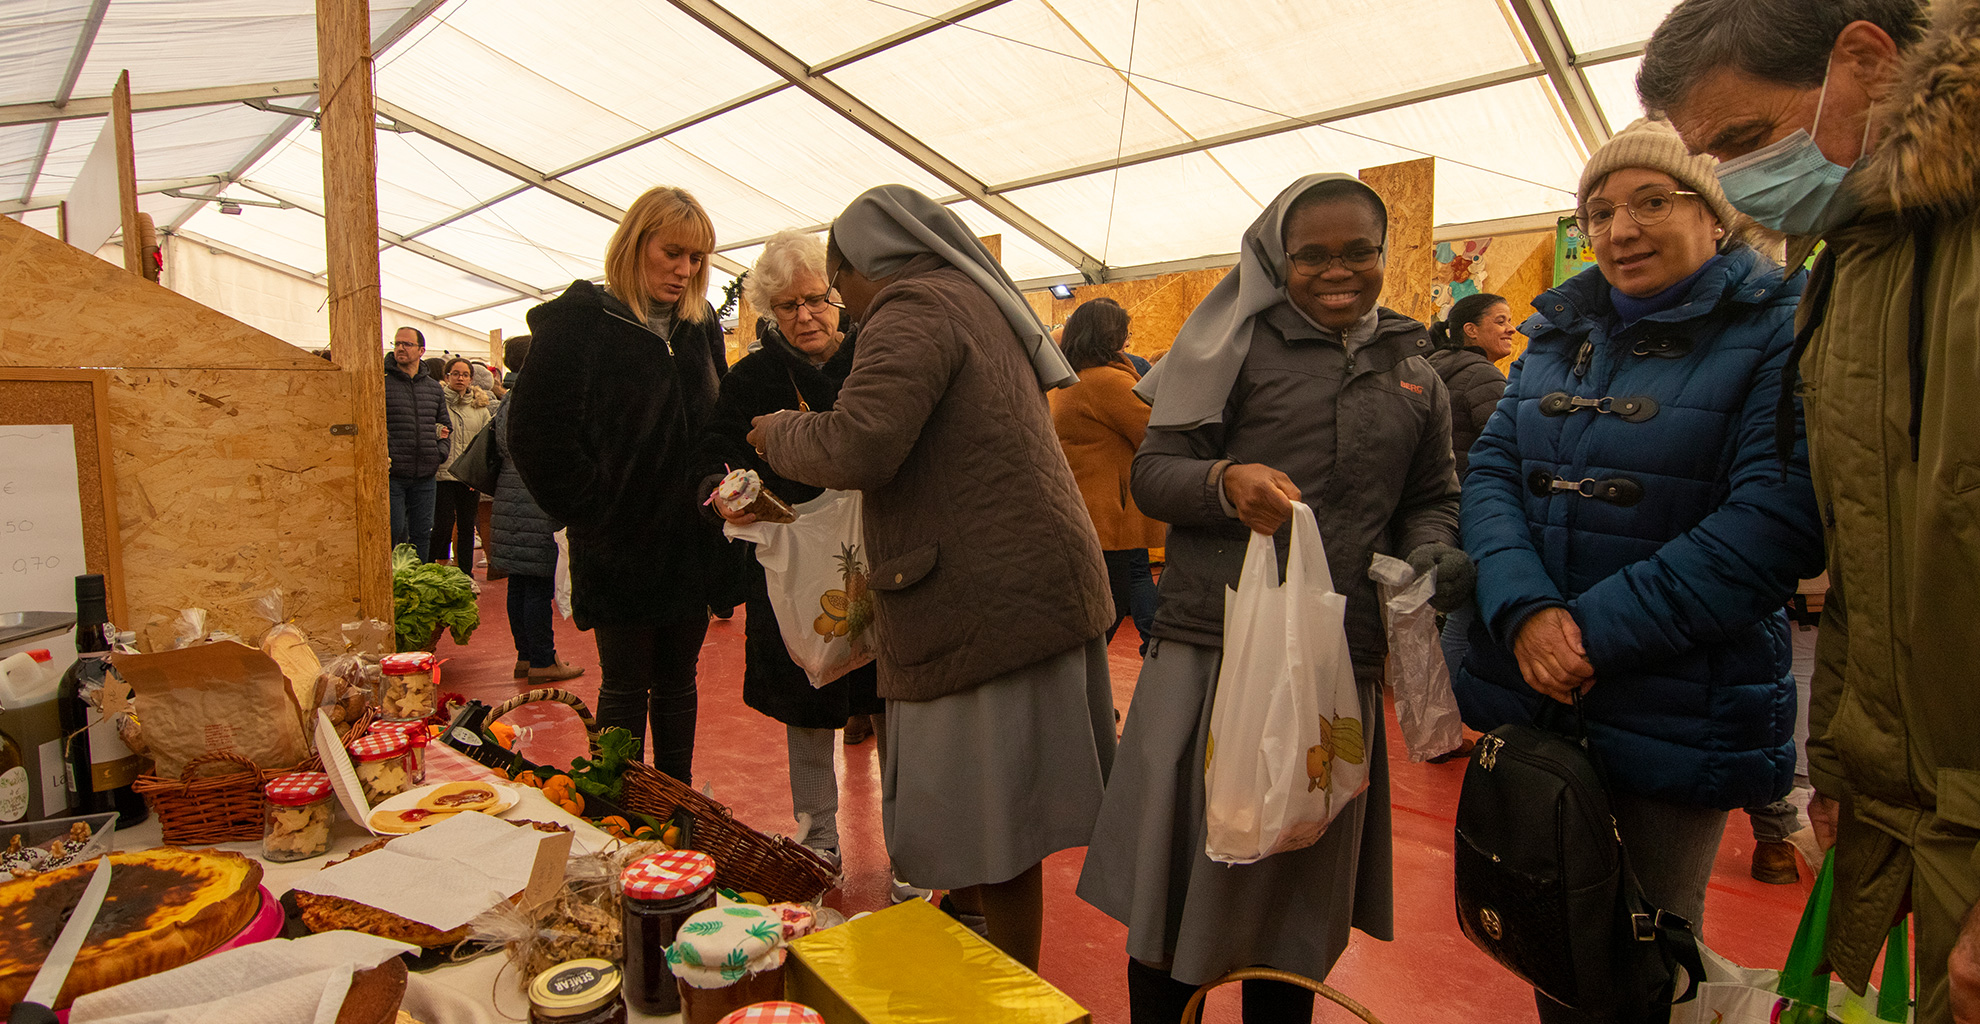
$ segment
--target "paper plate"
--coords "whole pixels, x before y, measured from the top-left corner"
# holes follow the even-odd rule
[[[375,817],[380,811],[393,812],[406,810],[416,807],[421,800],[448,783],[435,783],[415,788],[385,800],[371,810]],[[497,797],[497,803],[493,807],[482,809],[481,814],[498,815],[514,807],[520,799],[520,794],[515,787],[490,781],[482,783],[493,789]],[[378,834],[407,834],[411,833],[381,832]],[[369,821],[362,823],[367,829],[371,827]]]

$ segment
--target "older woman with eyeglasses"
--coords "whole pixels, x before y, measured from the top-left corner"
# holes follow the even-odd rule
[[[1781,367],[1788,357],[1801,282],[1742,240],[1709,156],[1693,156],[1666,123],[1637,122],[1597,152],[1582,174],[1578,212],[1599,264],[1537,299],[1524,360],[1471,456],[1461,516],[1465,547],[1478,564],[1477,623],[1455,685],[1467,724],[1478,729],[1558,718],[1560,706],[1578,699],[1594,755],[1604,769],[1620,838],[1647,899],[1660,908],[1700,924],[1715,854],[1731,808],[1765,805],[1789,791],[1794,771],[1795,692],[1784,608],[1799,581],[1822,569],[1822,548],[1797,404],[1789,404],[1792,452],[1776,454]],[[1542,1022],[1612,1020],[1535,993]]]
[[[830,411],[853,364],[857,328],[844,315],[825,278],[825,244],[814,234],[788,229],[771,238],[745,279],[744,294],[761,318],[755,327],[760,348],[738,361],[725,378],[701,450],[704,498],[730,469],[754,469],[771,492],[795,505],[818,497],[823,489],[780,475],[747,439],[754,418],[783,410]],[[870,663],[822,687],[815,687],[788,654],[768,592],[765,571],[752,555],[745,570],[746,636],[743,700],[751,707],[785,725],[793,812],[808,824],[801,843],[836,860],[841,850],[836,818],[838,792],[834,764],[835,731],[846,726],[851,716],[883,713],[886,707],[876,694],[876,667]],[[730,512],[717,503],[707,507],[738,525],[756,521],[754,515]]]

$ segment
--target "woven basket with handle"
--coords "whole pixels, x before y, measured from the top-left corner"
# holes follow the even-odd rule
[[[732,811],[718,802],[646,764],[636,762],[628,767],[621,803],[625,808],[665,820],[678,808],[686,808],[694,819],[690,848],[710,855],[717,864],[717,885],[736,891],[750,891],[762,894],[773,902],[810,902],[838,883],[838,871],[818,854],[787,837],[767,835],[735,820]]]
[[[730,809],[642,762],[627,767],[619,803],[622,807],[665,821],[683,807],[694,817],[691,848],[710,855],[717,863],[717,885],[733,890],[758,892],[775,902],[807,902],[823,894],[839,881],[837,871],[824,859],[790,838],[769,836],[735,820]],[[492,723],[520,707],[539,702],[557,702],[570,706],[586,729],[588,750],[595,756],[601,726],[581,698],[567,691],[546,687],[520,694],[490,710],[488,721]]]
[[[159,817],[164,844],[186,846],[261,839],[265,828],[263,786],[278,776],[298,771],[323,771],[323,762],[317,754],[287,769],[261,769],[247,759],[231,753],[213,753],[188,761],[178,779],[142,775],[131,785]],[[346,742],[368,729],[374,716],[368,710],[340,737]],[[227,770],[208,772],[215,767]]]
[[[1325,984],[1288,972],[1267,968],[1246,968],[1232,971],[1201,987],[1186,1005],[1180,1024],[1198,1024],[1203,1004],[1209,992],[1222,985],[1248,980],[1268,980],[1281,982],[1304,988],[1343,1007],[1359,1019],[1370,1024],[1381,1024],[1378,1018],[1357,1002]]]

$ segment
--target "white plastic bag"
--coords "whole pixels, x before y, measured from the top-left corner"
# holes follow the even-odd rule
[[[1701,943],[1699,949],[1706,974],[1694,999],[1673,1006],[1669,1024],[1777,1024],[1794,1018],[1789,1006],[1800,1006],[1776,993],[1780,970],[1741,967]],[[1847,1024],[1880,1024],[1876,1011],[1879,990],[1873,985],[1861,997],[1851,992],[1842,981],[1831,980],[1827,1018]],[[1907,1011],[1904,1019],[1911,1020],[1915,1011]]]
[[[1227,591],[1224,654],[1213,705],[1206,773],[1207,856],[1221,863],[1244,864],[1314,844],[1343,807],[1367,786],[1368,767],[1361,704],[1344,631],[1345,597],[1335,591],[1315,518],[1308,506],[1294,502],[1289,560],[1284,584],[1279,581],[1275,544],[1270,536],[1252,533],[1237,591]]]
[[[567,531],[563,528],[554,532],[553,537],[557,550],[557,559],[554,574],[553,597],[556,607],[567,621],[572,617],[572,589]]]
[[[813,500],[794,507],[798,519],[786,524],[759,522],[743,526],[725,524],[725,535],[756,544],[756,556],[766,572],[769,595],[787,649],[794,662],[804,669],[813,687],[822,687],[873,660],[872,641],[873,600],[867,584],[868,559],[864,551],[860,492],[828,490]]]
[[[1376,582],[1388,638],[1388,682],[1394,689],[1397,718],[1410,760],[1419,763],[1456,749],[1463,740],[1462,723],[1442,649],[1434,610],[1429,603],[1436,585],[1435,568],[1419,577],[1405,561],[1376,553],[1368,573]]]

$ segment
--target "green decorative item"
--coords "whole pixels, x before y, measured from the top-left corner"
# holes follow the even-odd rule
[[[725,285],[723,291],[724,301],[717,313],[717,320],[725,319],[737,307],[744,281],[750,272],[746,270]]]
[[[396,644],[399,651],[431,650],[443,628],[451,631],[454,641],[460,645],[466,645],[480,622],[473,580],[456,567],[421,562],[413,545],[401,544],[393,551],[393,580]]]
[[[628,764],[639,759],[639,741],[629,730],[617,727],[608,727],[599,733],[596,742],[596,756],[592,758],[579,757],[573,759],[570,774],[578,790],[585,794],[616,802],[622,794],[624,770]]]
[[[1561,217],[1557,222],[1553,283],[1556,287],[1596,263],[1591,244],[1582,233],[1576,217]]]

